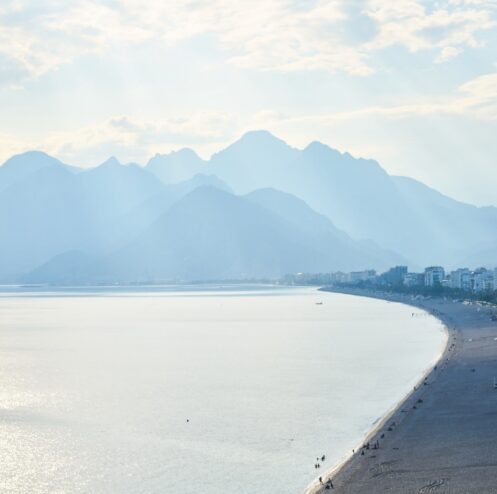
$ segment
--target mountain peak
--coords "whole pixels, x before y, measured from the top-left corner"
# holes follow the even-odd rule
[[[31,150],[13,156],[5,162],[2,166],[20,166],[28,168],[41,168],[45,166],[56,165],[63,165],[63,163],[53,157],[42,151],[35,150]]]
[[[311,142],[304,148],[304,151],[307,150],[311,151],[317,149],[331,149],[329,146],[319,141],[315,140]]]
[[[288,161],[289,154],[293,154],[296,150],[283,141],[266,130],[254,130],[243,134],[241,138],[230,145],[226,148],[214,154],[211,159],[211,164],[219,161],[226,160],[233,162],[238,161],[249,166],[255,162],[266,160],[274,161],[277,156],[280,161]]]
[[[112,156],[98,166],[100,167],[114,167],[123,166],[115,156]]]
[[[188,180],[179,183],[178,185],[185,187],[192,190],[199,187],[206,186],[214,187],[222,190],[226,192],[233,193],[232,189],[222,180],[213,174],[208,174],[198,173]]]
[[[190,148],[182,148],[169,154],[174,154],[178,156],[183,156],[193,158],[199,158],[198,154],[192,149]]]
[[[343,156],[342,153],[319,141],[313,141],[305,147],[303,151],[304,154],[311,157],[317,157],[321,158],[325,155],[332,156],[337,158]]]
[[[197,160],[201,161],[201,159],[198,155],[193,149],[184,147],[178,150],[174,150],[168,153],[163,154],[161,153],[157,153],[150,159],[148,164],[152,163],[153,164],[158,161],[164,158],[169,159],[174,159],[172,160],[180,159]]]
[[[21,180],[26,177],[43,169],[53,167],[69,169],[68,167],[58,160],[41,151],[29,151],[14,156],[7,160],[0,168],[0,191]]]
[[[189,179],[198,173],[202,172],[205,163],[191,148],[184,148],[167,154],[157,154],[149,160],[145,168],[166,184],[178,183]]]
[[[266,130],[251,130],[242,135],[238,142],[239,143],[243,143],[249,145],[253,145],[264,144],[262,145],[274,144],[276,143],[280,145],[282,144],[288,148],[288,143],[277,137],[270,132]]]
[[[270,131],[263,129],[253,129],[255,130],[250,130],[244,133],[241,137],[241,139],[260,138],[272,138],[277,139]]]

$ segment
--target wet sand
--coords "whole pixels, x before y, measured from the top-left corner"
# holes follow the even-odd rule
[[[345,293],[373,297],[405,303],[424,309],[442,320],[449,329],[449,338],[447,347],[439,363],[427,377],[425,385],[421,384],[387,419],[384,425],[368,438],[371,448],[358,450],[332,477],[334,488],[329,490],[322,487],[311,490],[316,493],[333,492],[342,494],[403,493],[424,493],[477,494],[497,493],[497,391],[494,387],[494,376],[497,377],[497,322],[492,321],[489,308],[441,299],[414,300],[409,296],[383,294],[361,290],[336,290]],[[371,449],[375,441],[379,441],[379,449]]]

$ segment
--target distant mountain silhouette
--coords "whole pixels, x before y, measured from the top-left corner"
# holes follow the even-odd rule
[[[16,182],[44,168],[55,166],[65,167],[68,171],[76,169],[65,165],[58,160],[40,151],[29,151],[12,157],[3,164],[0,168],[0,192]]]
[[[282,141],[265,132],[256,132],[245,136],[239,141],[213,157],[210,168],[212,172],[228,182],[237,193],[245,193],[258,188],[271,187],[294,194],[307,202],[310,207],[331,219],[335,225],[357,239],[371,239],[383,247],[399,252],[418,265],[428,261],[430,255],[439,253],[436,248],[431,247],[426,258],[420,240],[414,243],[411,233],[413,212],[408,208],[391,177],[374,161],[354,158],[348,154],[342,154],[318,142],[312,143],[302,151],[289,147]],[[239,164],[234,157],[244,153],[249,144],[253,149],[251,155],[257,158],[250,161],[244,160]],[[423,234],[419,230],[416,225],[416,234]]]
[[[406,235],[407,242],[413,245],[409,251],[405,250],[410,257],[414,257],[413,249],[418,246],[425,258],[437,261],[437,264],[446,264],[457,266],[464,264],[464,259],[473,256],[488,244],[496,245],[497,239],[497,208],[491,207],[480,208],[454,200],[425,185],[418,181],[405,177],[391,177],[410,214],[410,235]],[[497,265],[496,255],[492,263]],[[419,238],[421,234],[425,240]]]
[[[115,222],[124,216],[132,213],[138,207],[163,191],[163,184],[155,177],[137,165],[122,165],[115,158],[111,158],[97,167],[81,172],[78,176],[78,185],[85,202],[84,206],[91,221],[99,242],[106,246],[109,242],[109,233],[113,234],[115,227]]]
[[[142,232],[169,209],[173,204],[192,191],[201,186],[211,186],[229,192],[232,190],[222,181],[213,175],[207,175],[197,174],[193,178],[176,184],[162,185],[160,192],[148,197],[145,201],[141,202],[131,210],[119,215],[115,215],[113,222],[108,222],[102,232],[102,235],[106,235],[106,241],[102,245],[108,251],[131,240],[137,235]]]
[[[473,268],[480,267],[484,267],[490,269],[494,269],[497,264],[496,260],[497,258],[497,245],[494,244],[490,245],[482,245],[478,247],[470,254],[462,258],[459,262],[459,266],[464,267],[469,267]]]
[[[20,277],[55,257],[71,252],[87,257],[97,256],[110,251],[129,241],[150,225],[173,204],[196,187],[207,184],[230,190],[221,180],[211,176],[196,176],[192,179],[173,186],[166,186],[145,170],[135,165],[121,165],[115,160],[111,160],[95,168],[83,171],[77,174],[57,160],[46,160],[44,156],[40,167],[32,166],[30,175],[25,169],[23,178],[11,179],[14,175],[9,173],[10,185],[5,182],[0,182],[4,189],[0,195],[0,281],[17,281]],[[68,256],[59,258],[67,263]]]
[[[68,285],[80,283],[97,283],[104,280],[96,277],[99,257],[79,250],[70,250],[55,256],[46,262],[21,277],[21,281],[27,283]]]
[[[119,263],[119,278],[123,277],[122,271],[129,272],[124,278],[148,279],[152,274],[159,279],[233,279],[276,276],[295,270],[301,260],[305,260],[307,265],[301,267],[316,269],[320,264],[315,261],[318,249],[297,236],[285,221],[260,207],[233,195],[212,187],[199,187],[183,198],[136,240],[120,252],[112,256],[112,260]]]
[[[367,265],[374,266],[378,269],[385,269],[395,264],[404,264],[408,261],[399,255],[381,248],[371,241],[354,241],[344,232],[336,228],[332,222],[325,216],[315,212],[303,201],[295,196],[272,189],[259,189],[245,196],[248,200],[256,203],[279,215],[300,230],[306,239],[333,257],[332,265],[336,266],[335,270],[352,271],[362,269]]]
[[[319,142],[313,142],[302,150],[295,149],[266,131],[254,131],[246,134],[239,140],[213,156],[207,164],[207,171],[226,181],[237,194],[245,194],[257,189],[272,187],[292,194],[304,200],[312,209],[325,215],[338,227],[356,239],[370,239],[383,248],[399,253],[417,267],[434,264],[456,265],[478,246],[497,241],[497,208],[479,208],[453,200],[412,179],[389,176],[375,160],[357,159],[346,153],[341,153]]]
[[[206,163],[191,149],[186,148],[166,155],[158,154],[149,161],[145,168],[166,184],[172,184],[181,182],[189,179],[195,175],[205,173]]]
[[[400,263],[416,268],[431,264],[456,265],[497,265],[497,208],[478,208],[449,198],[413,179],[390,176],[373,160],[358,159],[317,142],[310,143],[304,150],[294,149],[265,130],[247,134],[205,162],[189,149],[166,155],[156,155],[144,168],[135,164],[123,165],[115,157],[94,168],[84,170],[71,167],[41,152],[30,152],[15,156],[0,167],[0,282],[27,281],[63,283],[72,282],[215,279],[278,276],[286,272],[379,269]]]
[[[272,191],[255,192],[245,199],[215,187],[202,186],[195,189],[172,206],[156,221],[127,245],[96,260],[76,251],[60,257],[32,272],[25,280],[37,283],[49,278],[52,282],[131,281],[151,282],[156,281],[232,279],[279,277],[291,272],[302,271],[316,272],[341,269],[352,270],[375,264],[387,267],[397,259],[386,254],[380,259],[358,246],[345,234],[336,230],[330,221],[312,211],[301,201],[288,195]],[[284,217],[273,209],[261,205],[269,195],[291,206],[292,218]],[[307,225],[300,224],[300,218],[307,218]],[[283,207],[283,213],[287,215],[287,208]]]
[[[74,248],[94,236],[92,225],[88,220],[85,203],[77,185],[77,175],[72,174],[62,165],[57,164],[52,166],[42,167],[33,173],[5,188],[0,194],[0,280],[13,280],[20,274],[29,270],[46,261],[53,256]]]

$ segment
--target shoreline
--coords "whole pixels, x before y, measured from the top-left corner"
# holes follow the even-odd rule
[[[364,444],[372,443],[380,439],[381,431],[389,422],[395,420],[404,406],[415,395],[417,391],[423,387],[423,383],[433,374],[435,368],[439,366],[447,357],[451,343],[451,329],[445,321],[428,309],[418,305],[375,295],[362,290],[361,293],[354,291],[354,293],[344,290],[323,290],[332,293],[338,293],[367,298],[374,298],[388,302],[397,303],[414,307],[437,319],[441,323],[443,331],[446,337],[444,344],[440,346],[440,350],[438,355],[422,374],[413,388],[407,392],[389,408],[386,412],[373,422],[371,427],[360,442],[354,448],[355,453],[349,452],[340,461],[323,472],[321,476],[325,485],[328,480],[333,480],[347,464],[360,454],[361,449]],[[317,494],[323,492],[323,484],[319,483],[317,478],[304,490],[303,494]],[[398,424],[402,421],[402,413],[395,422]]]
[[[384,492],[425,494],[432,491],[455,494],[488,494],[497,492],[497,392],[492,381],[497,375],[497,323],[491,320],[492,309],[477,303],[468,304],[441,298],[416,298],[408,295],[353,289],[329,289],[328,291],[398,302],[425,310],[443,322],[449,331],[448,343],[443,355],[427,376],[426,383],[413,390],[378,427],[371,431],[370,441],[380,440],[379,450],[364,449],[364,455],[359,451],[332,470],[334,491],[343,494],[356,494]],[[321,494],[328,490],[318,484],[308,493]]]

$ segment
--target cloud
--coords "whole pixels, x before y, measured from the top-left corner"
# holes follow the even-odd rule
[[[365,45],[368,51],[376,51],[393,46],[404,46],[409,52],[414,53],[425,50],[438,52],[437,62],[447,61],[461,53],[465,47],[475,48],[484,45],[476,36],[481,31],[489,30],[497,25],[488,1],[468,0],[441,2],[435,2],[433,10],[429,10],[425,3],[418,0],[398,0],[394,2],[387,0],[370,0],[364,13],[376,23],[378,31],[375,37]]]
[[[483,121],[497,121],[497,73],[491,73],[474,78],[461,85],[452,95],[427,97],[405,104],[386,106],[367,106],[347,111],[318,114],[288,114],[284,112],[271,110],[260,111],[247,115],[218,112],[202,112],[170,118],[142,118],[126,115],[114,116],[103,121],[72,131],[51,132],[36,139],[23,140],[10,135],[0,134],[0,163],[15,153],[32,149],[41,149],[69,163],[85,166],[97,165],[113,154],[125,162],[133,161],[144,163],[154,154],[168,152],[184,147],[192,147],[206,157],[232,141],[248,130],[265,128],[275,132],[293,136],[294,140],[304,145],[303,139],[314,138],[313,134],[326,133],[329,129],[367,122],[371,119],[404,120],[421,117],[440,116],[455,116]]]
[[[171,46],[200,35],[213,35],[226,54],[227,61],[237,66],[250,69],[288,71],[314,68],[363,75],[371,71],[365,61],[366,55],[342,42],[333,28],[346,18],[342,6],[345,0],[318,0],[309,4],[287,0],[264,1],[200,0],[195,1],[173,0],[150,0],[145,7],[141,0],[124,0],[112,2],[92,0],[75,0],[71,2],[47,0],[42,7],[36,8],[35,0],[23,2],[8,0],[0,9],[0,54],[11,59],[22,69],[12,74],[13,78],[19,77],[19,72],[31,77],[36,77],[89,53],[102,53],[116,46],[150,43],[160,46]]]
[[[436,59],[437,64],[438,63],[442,63],[452,59],[453,58],[457,57],[462,51],[462,49],[451,46],[445,46],[441,51],[439,55]]]
[[[113,155],[126,162],[130,161],[143,163],[158,152],[166,152],[186,146],[194,146],[204,152],[216,149],[219,145],[235,137],[233,133],[238,126],[237,116],[220,113],[198,113],[182,117],[163,119],[143,119],[127,116],[116,116],[95,124],[74,131],[52,132],[35,143],[26,143],[25,149],[35,148],[43,150],[65,161],[82,166],[96,165]]]
[[[212,36],[224,53],[227,62],[243,69],[284,72],[310,70],[321,70],[361,76],[369,75],[376,70],[374,54],[391,46],[403,46],[413,53],[425,50],[434,51],[437,62],[447,61],[462,52],[464,48],[483,46],[477,34],[495,26],[494,0],[448,0],[436,2],[431,10],[420,0],[360,0],[353,2],[346,0],[317,0],[306,2],[295,0],[182,0],[150,0],[145,4],[140,0],[44,0],[3,0],[0,10],[0,68],[3,83],[16,84],[27,78],[35,78],[88,54],[112,53],[114,47],[150,43],[159,48],[173,46],[186,40],[205,35]],[[370,20],[375,30],[368,40],[352,41],[351,33],[363,20]]]
[[[476,118],[492,120],[497,120],[497,73],[493,73],[478,77],[462,85],[459,91],[466,96],[459,100],[459,106],[461,113],[465,113]]]
[[[449,4],[452,5],[478,6],[482,6],[486,8],[493,9],[497,9],[497,2],[494,0],[449,0]]]
[[[322,114],[298,115],[286,115],[280,112],[265,111],[257,113],[254,118],[254,122],[260,126],[277,126],[281,124],[299,125],[303,127],[314,128],[333,126],[345,121],[361,120],[369,118],[406,119],[415,117],[442,116],[446,115],[473,118],[480,120],[497,120],[497,72],[477,77],[461,85],[453,95],[441,97],[437,96],[430,96],[411,103],[388,106],[367,106],[354,110]]]
[[[9,158],[15,154],[21,153],[30,149],[26,142],[24,142],[20,139],[12,135],[4,133],[0,133],[0,165]]]

